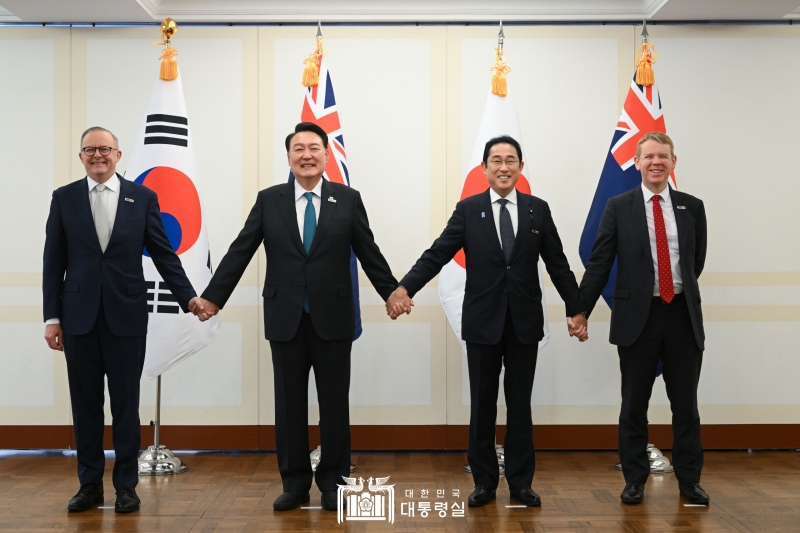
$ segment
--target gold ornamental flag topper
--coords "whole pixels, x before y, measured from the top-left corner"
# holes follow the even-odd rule
[[[508,95],[506,74],[511,72],[511,68],[503,61],[504,34],[501,20],[498,36],[498,44],[495,50],[495,61],[494,66],[489,70],[494,72],[492,79],[492,94],[504,97]]]
[[[178,65],[175,58],[178,54],[178,51],[171,47],[171,38],[177,31],[177,24],[172,18],[166,18],[161,23],[161,42],[153,43],[155,45],[163,45],[165,48],[160,58],[161,62],[160,73],[160,79],[167,81],[172,81],[178,78]]]
[[[642,45],[637,49],[636,70],[636,84],[643,86],[651,86],[655,83],[652,65],[656,62],[657,56],[654,45],[648,42],[649,35],[647,29],[646,22],[643,20],[643,27],[641,35],[642,39]]]
[[[302,78],[302,85],[306,87],[314,87],[318,85],[319,79],[320,57],[326,54],[322,46],[322,42],[321,21],[319,21],[316,37],[316,48],[303,62],[305,65]]]

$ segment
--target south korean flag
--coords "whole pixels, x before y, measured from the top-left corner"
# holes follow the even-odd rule
[[[197,181],[198,175],[190,123],[186,109],[181,78],[172,81],[157,80],[146,109],[126,172],[125,177],[149,188],[157,193],[164,227],[173,249],[177,254],[194,289],[200,294],[209,283],[212,273],[208,238]],[[142,256],[144,275],[148,286],[149,321],[144,372],[152,380],[184,359],[201,350],[216,338],[221,329],[219,316],[202,323],[190,313],[183,313],[166,283],[161,278],[145,248]]]

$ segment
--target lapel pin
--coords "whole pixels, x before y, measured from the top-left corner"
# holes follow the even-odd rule
[[[485,212],[481,212],[481,218],[485,218]]]
[[[127,198],[123,199],[127,202],[132,203],[134,203],[134,200],[130,198],[125,197]]]
[[[531,231],[535,234],[539,234],[539,230],[532,229],[534,230]]]
[[[679,205],[675,207],[678,209],[685,210],[686,208],[685,206]]]
[[[336,199],[332,196],[331,195],[328,199],[328,202],[336,203]]]

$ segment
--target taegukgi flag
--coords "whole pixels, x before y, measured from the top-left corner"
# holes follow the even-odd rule
[[[125,174],[126,178],[149,188],[157,193],[162,219],[168,238],[196,292],[200,295],[211,279],[212,271],[208,238],[197,181],[198,174],[189,118],[186,108],[180,75],[173,81],[157,80],[148,103]],[[142,258],[144,275],[147,284],[149,321],[144,372],[152,380],[181,361],[201,350],[215,339],[221,328],[219,316],[202,323],[190,313],[183,313],[170,290],[159,274],[145,247]]]
[[[486,142],[495,137],[508,134],[522,145],[524,161],[528,154],[525,150],[515,104],[510,89],[505,97],[490,92],[487,98],[469,165],[469,170],[464,178],[460,200],[486,191],[489,187],[487,179],[481,167]],[[439,277],[439,294],[446,314],[457,337],[461,339],[461,331],[462,311],[466,279],[465,255],[462,248],[442,270]],[[542,270],[542,264],[540,259],[538,266],[544,317],[544,336],[539,343],[539,349],[543,348],[549,340],[549,328],[547,319]],[[516,189],[522,193],[531,194],[530,185],[523,172],[516,185]],[[462,347],[466,352],[466,343],[462,340]]]

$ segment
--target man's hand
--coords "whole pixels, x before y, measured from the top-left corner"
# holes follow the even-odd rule
[[[405,287],[398,287],[390,296],[386,303],[387,316],[388,315],[394,320],[403,313],[410,314],[411,308],[414,304],[413,300],[409,297]]]
[[[588,326],[586,317],[581,313],[567,319],[568,329],[570,336],[574,336],[578,338],[580,342],[585,342],[588,338]]]
[[[199,319],[202,322],[206,321],[220,312],[220,308],[214,303],[202,298],[194,298],[199,302],[192,311]],[[190,301],[190,310],[192,305]]]
[[[63,344],[63,333],[60,324],[50,324],[46,326],[45,336],[44,337],[49,347],[53,350],[64,351]]]
[[[191,313],[196,316],[204,311],[205,309],[203,304],[201,298],[197,297],[193,297],[188,303],[188,307]]]

